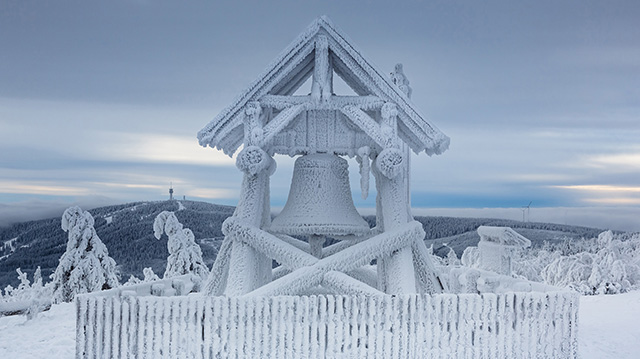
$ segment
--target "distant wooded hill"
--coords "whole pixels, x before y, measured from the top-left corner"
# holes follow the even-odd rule
[[[162,277],[168,253],[166,235],[158,241],[153,235],[153,220],[162,211],[174,211],[184,227],[191,229],[201,247],[206,264],[211,267],[222,239],[221,223],[233,213],[234,207],[194,201],[175,201],[138,202],[98,208],[88,211],[94,216],[96,232],[107,247],[110,255],[116,262],[121,274],[121,282],[126,281],[131,274],[141,278],[143,268],[150,267]],[[0,290],[10,284],[15,286],[19,283],[15,269],[19,267],[31,277],[36,268],[40,265],[45,281],[55,269],[66,246],[67,234],[60,228],[60,217],[16,224],[0,229]],[[433,244],[435,253],[442,256],[447,255],[450,246],[459,256],[467,246],[478,244],[479,238],[475,231],[479,225],[511,226],[538,246],[546,240],[555,242],[570,239],[591,238],[597,236],[601,231],[596,229],[544,223],[525,223],[508,220],[473,218],[434,217],[415,217],[422,223],[426,233],[427,246]],[[367,220],[371,226],[375,225],[375,217],[367,216]]]

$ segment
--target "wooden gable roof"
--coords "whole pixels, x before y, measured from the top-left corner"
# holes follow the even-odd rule
[[[342,106],[342,112],[354,110],[356,118],[359,110],[367,110],[367,103],[379,105],[388,102],[395,104],[398,111],[398,137],[417,153],[423,151],[430,155],[443,153],[449,147],[449,138],[434,126],[428,122],[403,91],[398,88],[390,79],[384,76],[366,61],[343,33],[333,25],[329,19],[323,16],[317,19],[288,46],[247,89],[198,133],[199,143],[203,146],[208,146],[220,149],[230,156],[241,146],[244,140],[245,107],[250,103],[256,101],[277,107],[285,113],[279,117],[292,118],[309,109],[305,104],[304,96],[299,98],[299,103],[288,107],[277,103],[280,99],[289,98],[314,73],[316,46],[321,36],[327,43],[332,70],[349,85],[359,96],[335,98],[334,106]],[[271,131],[282,131],[284,125],[272,125]],[[350,105],[355,102],[365,104],[357,108]],[[355,122],[356,127],[362,125]]]

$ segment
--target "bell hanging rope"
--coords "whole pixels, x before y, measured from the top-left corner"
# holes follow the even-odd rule
[[[369,232],[369,226],[360,215],[353,204],[349,182],[347,161],[333,154],[312,154],[299,157],[295,162],[292,182],[287,202],[282,211],[273,221],[270,228],[270,232],[292,235],[324,235],[329,236],[362,235]]]

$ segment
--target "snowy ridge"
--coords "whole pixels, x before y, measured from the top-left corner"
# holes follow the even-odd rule
[[[292,296],[243,298],[190,296],[186,297],[107,297],[80,295],[77,300],[77,358],[224,358],[228,357],[257,358],[428,358],[474,357],[479,358],[520,358],[524,355],[533,358],[578,358],[577,321],[579,297],[576,293],[560,291],[546,293],[460,294],[377,296]]]

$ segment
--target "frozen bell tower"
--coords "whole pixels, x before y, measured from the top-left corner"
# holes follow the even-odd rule
[[[235,212],[223,225],[224,240],[205,289],[209,295],[245,296],[262,296],[324,294],[363,295],[442,292],[443,285],[436,275],[424,241],[424,232],[420,223],[413,220],[409,203],[409,155],[411,150],[417,153],[440,154],[448,148],[449,138],[428,122],[410,100],[411,89],[400,64],[389,77],[381,75],[325,16],[313,22],[242,94],[198,133],[200,145],[216,148],[231,156],[242,146],[242,150],[237,156],[237,167],[244,175],[239,202]],[[346,157],[355,158],[360,165],[362,192],[367,193],[370,172],[376,180],[376,227],[371,229],[358,213],[352,201]],[[269,198],[270,177],[276,169],[274,153],[297,157],[288,199],[282,212],[271,222]],[[350,97],[334,93],[333,82],[335,75],[339,77],[357,94]],[[310,94],[293,95],[310,77],[312,81]],[[326,237],[336,238],[337,243],[324,247]],[[273,259],[280,265],[272,269]]]

